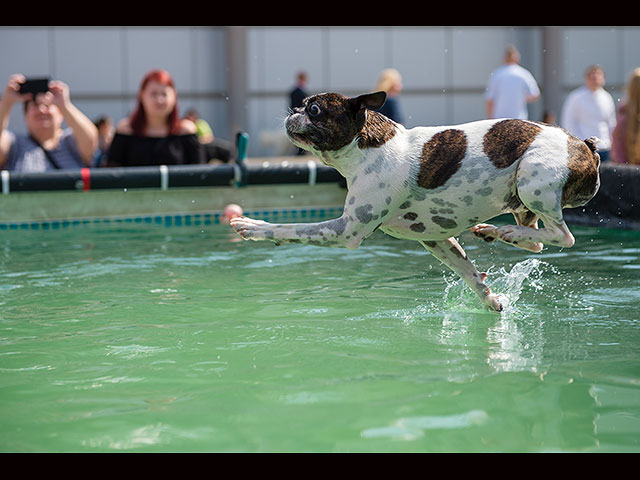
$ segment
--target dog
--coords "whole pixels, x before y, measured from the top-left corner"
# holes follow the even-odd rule
[[[499,241],[533,252],[540,252],[545,244],[570,248],[576,241],[563,219],[563,207],[574,208],[586,204],[599,189],[599,157],[595,138],[580,140],[561,128],[538,122],[515,119],[482,120],[454,126],[418,127],[408,129],[377,112],[386,100],[385,92],[373,92],[350,98],[338,93],[324,93],[306,97],[302,107],[291,110],[285,121],[285,129],[292,143],[314,154],[325,164],[336,168],[347,181],[347,192],[343,212],[339,218],[308,224],[274,224],[241,216],[230,221],[232,226],[244,240],[269,240],[277,244],[294,243],[354,249],[378,229],[392,237],[418,241],[437,259],[457,274],[490,310],[501,311],[503,307],[499,298],[485,283],[488,274],[478,271],[454,237],[469,229],[476,236],[488,242]],[[498,227],[484,222],[505,213],[512,213],[517,224]],[[537,228],[540,219],[544,227]]]

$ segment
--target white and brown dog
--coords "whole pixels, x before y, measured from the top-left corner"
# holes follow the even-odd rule
[[[348,189],[342,217],[312,224],[274,224],[244,217],[233,219],[231,225],[245,239],[336,247],[356,248],[377,229],[393,237],[418,241],[435,257],[459,275],[489,308],[499,311],[503,308],[497,296],[485,284],[486,274],[478,272],[454,237],[467,229],[487,241],[497,240],[538,253],[545,243],[562,247],[571,247],[575,240],[563,219],[562,208],[585,205],[596,193],[599,186],[599,158],[595,145],[597,139],[580,140],[558,127],[516,119],[485,120],[454,126],[405,128],[375,111],[387,100],[383,91],[350,98],[333,92],[308,97],[302,107],[291,112],[285,122],[287,133],[294,144],[313,153],[327,165],[334,167],[346,178]],[[499,227],[481,223],[506,212],[513,213],[517,224]],[[538,229],[538,219],[545,227]]]

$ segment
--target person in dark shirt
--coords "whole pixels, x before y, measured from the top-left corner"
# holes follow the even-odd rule
[[[158,165],[196,164],[204,163],[204,152],[198,139],[196,126],[190,119],[180,119],[177,94],[173,80],[167,70],[152,70],[144,76],[139,90],[137,106],[133,114],[119,121],[107,157],[107,167]]]
[[[296,86],[291,90],[289,94],[290,102],[290,109],[292,110],[295,108],[301,107],[304,99],[308,96],[306,89],[308,78],[306,72],[298,72],[296,79]],[[305,154],[306,152],[303,148],[297,147],[296,151],[296,155],[300,156]]]
[[[306,86],[308,81],[308,77],[306,72],[299,72],[297,76],[297,81],[296,85],[290,92],[290,108],[293,109],[302,106],[303,101],[308,95],[306,91]]]

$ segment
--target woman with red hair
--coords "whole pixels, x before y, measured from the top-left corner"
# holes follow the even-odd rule
[[[145,75],[140,86],[136,108],[130,116],[123,119],[117,125],[116,132],[107,155],[107,166],[114,167],[127,166],[191,164],[204,163],[203,151],[196,135],[196,126],[192,121],[179,118],[177,95],[173,79],[166,70],[152,70]]]

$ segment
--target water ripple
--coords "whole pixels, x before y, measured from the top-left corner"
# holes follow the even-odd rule
[[[413,440],[423,436],[425,430],[445,429],[445,430],[466,428],[480,426],[486,424],[489,418],[488,414],[482,410],[473,410],[460,414],[437,416],[421,416],[400,418],[391,425],[383,427],[378,427],[367,429],[361,432],[362,438],[390,438],[404,440]]]
[[[124,346],[108,346],[108,350],[107,356],[113,355],[119,357],[129,359],[141,357],[167,351],[167,348],[143,346],[141,345],[128,345]]]

